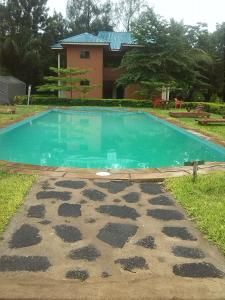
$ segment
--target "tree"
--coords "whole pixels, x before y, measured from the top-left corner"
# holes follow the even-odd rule
[[[139,45],[143,45],[143,47],[135,49],[127,53],[122,61],[122,67],[125,71],[118,81],[119,84],[126,85],[132,83],[140,83],[142,86],[144,81],[145,88],[156,87],[160,84],[163,86],[172,86],[176,81],[176,86],[183,89],[187,97],[190,90],[193,86],[204,87],[208,86],[207,80],[201,72],[201,68],[206,64],[210,64],[210,58],[208,54],[200,49],[192,47],[187,38],[187,30],[183,23],[172,20],[168,22],[164,20],[159,16],[154,13],[153,9],[147,9],[134,24],[132,29],[133,35]],[[200,67],[200,61],[202,64]]]
[[[35,84],[41,81],[43,74],[41,66],[41,59],[40,55],[42,31],[45,29],[47,17],[47,10],[46,6],[47,0],[34,0],[30,1],[20,0],[8,0],[6,3],[3,19],[4,23],[4,37],[1,46],[0,52],[1,56],[0,59],[2,67],[5,67],[12,74],[29,84]]]
[[[112,30],[113,28],[111,17],[111,5],[110,1],[107,1],[102,4],[97,4],[97,2],[93,0],[67,0],[67,17],[69,21],[69,27],[72,34],[77,34],[85,32],[96,33],[100,30]]]
[[[119,0],[115,7],[115,16],[118,21],[118,27],[122,26],[124,30],[128,32],[130,31],[132,22],[134,22],[140,15],[147,6],[145,0]]]
[[[46,22],[46,26],[44,31],[41,37],[41,49],[40,53],[43,72],[46,75],[50,74],[49,73],[49,67],[55,65],[57,65],[57,57],[56,53],[52,50],[50,46],[54,44],[58,41],[68,36],[68,24],[67,20],[64,19],[61,13],[57,13],[54,11],[53,15],[49,17],[48,18]],[[64,54],[65,54],[62,50],[61,57],[61,63],[63,66],[65,59]]]
[[[73,96],[73,92],[81,92],[84,96],[91,90],[98,86],[92,85],[92,86],[84,84],[80,85],[81,80],[84,83],[88,80],[83,76],[89,72],[89,70],[80,69],[76,68],[63,68],[57,69],[59,68],[50,67],[50,70],[55,74],[54,76],[50,76],[44,77],[44,80],[49,82],[41,86],[39,86],[37,90],[41,92],[54,92],[58,91],[63,92],[69,92],[71,100]]]
[[[10,74],[15,76],[24,81],[27,85],[32,83],[32,86],[40,85],[42,82],[44,74],[48,74],[49,70],[49,66],[57,64],[55,53],[51,50],[50,46],[58,40],[64,37],[68,34],[67,27],[67,23],[60,13],[54,12],[53,16],[48,16],[48,10],[46,7],[47,0],[33,0],[29,1],[21,0],[8,0],[4,7],[0,6],[0,19],[1,17],[0,30],[1,34],[0,39],[0,61],[1,69],[6,69]]]

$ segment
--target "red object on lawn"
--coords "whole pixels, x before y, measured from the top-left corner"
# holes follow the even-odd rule
[[[179,100],[176,98],[175,99],[175,108],[182,108],[182,107],[184,103],[183,101]]]
[[[161,98],[157,97],[159,98],[154,98],[152,102],[153,104],[153,108],[162,108],[164,103],[164,102]]]

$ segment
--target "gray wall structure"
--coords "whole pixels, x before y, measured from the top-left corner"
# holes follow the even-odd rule
[[[26,95],[26,84],[18,79],[12,76],[0,76],[0,104],[12,104],[15,96]]]

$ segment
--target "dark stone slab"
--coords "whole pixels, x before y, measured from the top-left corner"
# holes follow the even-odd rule
[[[108,244],[116,248],[122,248],[127,241],[129,237],[130,237],[136,234],[138,227],[139,226],[128,224],[112,223],[108,223],[101,229],[100,230],[97,236],[97,238],[98,238]]]
[[[85,204],[89,202],[88,201],[84,199],[81,200],[77,203],[81,204]]]
[[[183,240],[185,240],[196,241],[197,239],[188,231],[186,227],[164,227],[162,231],[165,234],[170,237],[174,237],[179,238]]]
[[[136,192],[132,192],[128,194],[123,196],[123,200],[124,198],[126,202],[131,203],[137,203],[139,201],[140,195],[140,194]]]
[[[100,255],[101,257],[101,252],[96,248],[92,245],[90,245],[74,250],[70,251],[69,257],[72,259],[76,260],[80,260],[95,261]]]
[[[68,217],[77,217],[81,216],[81,205],[79,204],[74,204],[64,203],[60,205],[58,209],[58,214],[59,216]]]
[[[81,281],[84,281],[89,278],[89,274],[87,270],[81,270],[77,269],[75,270],[71,270],[66,273],[66,278],[71,279],[77,279]]]
[[[99,187],[107,189],[109,193],[115,194],[124,190],[128,187],[132,185],[132,183],[128,181],[109,181],[107,182],[95,182],[95,186],[96,185]]]
[[[122,268],[127,271],[133,271],[135,269],[149,269],[148,264],[147,264],[145,259],[142,257],[134,256],[136,257],[132,257],[125,259],[117,259],[115,262],[115,264],[121,264]]]
[[[52,188],[49,182],[48,181],[47,179],[46,181],[42,182],[41,185],[42,189],[45,190],[51,190],[55,188]]]
[[[101,275],[102,278],[106,278],[111,276],[111,274],[107,273],[109,272],[103,271]]]
[[[44,218],[46,210],[45,211],[45,206],[43,205],[37,205],[29,207],[27,215],[27,217],[40,218]]]
[[[180,246],[176,246],[172,248],[172,252],[175,256],[189,258],[195,258],[193,259],[200,258],[204,258],[205,256],[204,252],[201,250],[197,248],[186,247]]]
[[[19,271],[29,271],[31,272],[46,271],[51,265],[47,257],[43,256],[4,256],[0,257],[0,272]]]
[[[209,277],[214,278],[223,278],[225,275],[225,274],[210,263],[203,262],[201,263],[189,263],[176,265],[173,267],[173,271],[175,275],[184,277],[201,278],[205,278]]]
[[[155,195],[163,193],[162,185],[157,183],[145,182],[144,183],[140,183],[140,187],[142,192],[148,194]]]
[[[83,195],[91,200],[96,201],[104,201],[104,200],[106,196],[106,194],[102,192],[95,189],[86,189],[88,190],[84,190],[82,193]]]
[[[95,209],[100,213],[102,213],[117,217],[122,218],[129,218],[133,220],[136,220],[137,217],[141,217],[140,216],[134,208],[127,207],[127,206],[109,205],[103,205]]]
[[[74,242],[81,240],[82,240],[82,235],[80,231],[75,227],[67,225],[58,225],[54,227],[54,229],[58,237],[59,237],[65,242],[71,243]]]
[[[40,235],[39,234],[39,230],[35,227],[27,224],[23,224],[18,230],[14,232],[11,240],[9,243],[9,247],[12,248],[20,248],[32,246],[40,243],[42,239]]]
[[[50,191],[41,191],[36,194],[36,198],[39,200],[44,199],[54,199],[63,201],[67,201],[71,199],[71,192],[68,192],[64,191],[66,192]]]
[[[154,237],[150,236],[148,236],[138,241],[136,244],[137,245],[141,246],[145,248],[154,249],[156,248],[155,240]]]
[[[42,220],[44,221],[40,221],[39,224],[46,225],[51,224],[51,221],[49,220]]]
[[[120,203],[122,201],[119,199],[114,199],[113,202],[116,203]]]
[[[150,200],[149,201],[150,204],[155,205],[173,206],[174,204],[174,202],[168,197],[163,195],[159,195],[161,196],[158,196]]]
[[[166,221],[173,220],[183,220],[184,218],[183,214],[176,210],[172,210],[158,209],[147,210],[147,215],[152,217],[158,219]]]
[[[90,219],[86,219],[85,222],[88,223],[93,224],[91,223],[96,223],[96,219],[92,218],[88,218]]]
[[[86,186],[88,184],[84,181],[80,181],[68,180],[64,180],[60,181],[57,181],[55,184],[56,186],[66,188],[76,189],[80,189]]]

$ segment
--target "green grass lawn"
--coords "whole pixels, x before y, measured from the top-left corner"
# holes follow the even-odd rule
[[[6,114],[0,113],[0,126],[11,121],[18,119],[24,116],[28,116],[34,113],[37,113],[45,110],[49,107],[48,106],[36,105],[32,105],[28,106],[24,105],[17,105],[16,108],[16,113],[14,114]],[[5,106],[0,106],[0,110],[2,108],[8,108]]]
[[[9,174],[4,172],[0,170],[0,234],[3,232],[5,227],[8,223],[17,210],[23,202],[25,197],[30,189],[32,185],[36,180],[37,177],[33,175],[29,175]]]
[[[198,176],[196,183],[192,183],[192,177],[183,177],[167,179],[166,184],[167,188],[171,191],[178,201],[186,210],[189,216],[191,216],[197,223],[201,231],[205,234],[207,238],[215,243],[223,252],[225,255],[225,171],[211,174]]]
[[[149,109],[144,109],[145,111],[152,112],[159,114],[160,116],[168,118],[177,122],[179,123],[177,124],[185,125],[193,129],[194,130],[196,129],[204,134],[208,134],[217,138],[222,139],[220,140],[225,140],[225,125],[214,125],[216,124],[210,125],[199,125],[195,120],[195,118],[173,118],[169,116],[169,112],[168,110],[156,109],[151,108]],[[211,114],[210,118],[221,118],[221,116],[215,114]],[[187,111],[185,110],[176,110],[179,111]]]

